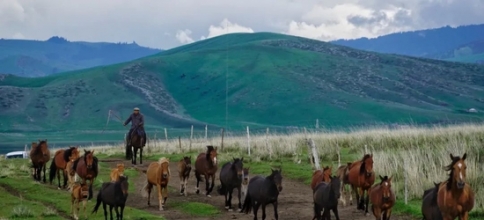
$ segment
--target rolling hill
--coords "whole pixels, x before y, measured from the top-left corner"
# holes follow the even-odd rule
[[[454,61],[468,62],[475,63],[476,59],[456,59],[454,52],[467,45],[474,45],[474,42],[482,42],[484,39],[484,24],[472,25],[461,26],[454,28],[448,26],[439,28],[423,30],[395,33],[370,39],[366,38],[362,38],[351,40],[338,40],[330,42],[339,45],[346,46],[358,49],[376,52],[414,56]]]
[[[113,64],[132,60],[154,54],[162,50],[142,47],[133,42],[132,44],[122,43],[101,43],[79,42],[70,42],[61,37],[53,37],[45,41],[21,40],[0,39],[0,73],[7,73],[16,75],[29,77],[44,76],[57,73],[94,67]]]
[[[484,67],[479,65],[450,62],[395,55],[382,54],[358,50],[310,39],[271,33],[256,33],[252,34],[229,34],[189,44],[130,62],[81,70],[38,78],[27,78],[11,75],[0,76],[0,132],[31,132],[100,130],[104,128],[109,110],[113,110],[124,120],[135,106],[139,106],[147,119],[147,130],[165,127],[187,128],[191,125],[225,126],[226,96],[226,82],[228,86],[228,126],[232,129],[242,129],[246,124],[252,127],[309,126],[318,118],[322,126],[331,127],[372,125],[380,123],[446,123],[483,120],[483,114],[466,112],[469,108],[484,109]],[[122,130],[120,123],[109,123],[107,130]]]

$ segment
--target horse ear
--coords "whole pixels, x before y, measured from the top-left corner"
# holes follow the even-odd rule
[[[373,153],[372,154],[371,152],[370,157],[373,158]]]
[[[454,158],[453,154],[451,152],[450,155],[451,160],[455,159]]]
[[[382,182],[384,178],[380,175],[379,176],[379,177]]]
[[[235,158],[233,157],[234,162],[235,160]]]
[[[95,150],[92,150],[91,153],[93,155]]]
[[[84,152],[87,153],[86,149],[84,149]]]
[[[275,170],[271,168],[271,172],[274,173],[275,171]]]
[[[242,156],[241,160],[243,163],[243,159],[244,159]]]
[[[462,158],[462,160],[465,160],[467,155],[465,152]]]
[[[393,177],[393,176],[393,175],[389,177],[391,178],[388,178],[388,181],[391,182]]]

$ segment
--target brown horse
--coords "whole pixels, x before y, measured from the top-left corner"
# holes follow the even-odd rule
[[[466,169],[467,167],[465,162],[466,156],[466,152],[462,157],[450,155],[452,163],[446,167],[446,171],[450,171],[448,180],[440,184],[437,197],[437,204],[442,213],[443,220],[452,220],[458,217],[461,220],[467,220],[470,211],[473,209],[475,201],[475,195],[469,184],[466,181]]]
[[[361,161],[356,161],[351,164],[349,168],[348,181],[352,187],[352,191],[356,193],[357,207],[358,210],[365,210],[365,215],[369,215],[368,210],[369,198],[368,191],[374,183],[375,179],[375,175],[373,171],[373,154],[365,154]],[[366,193],[366,199],[365,196],[365,191]]]
[[[218,168],[217,161],[217,147],[207,146],[207,150],[206,153],[200,153],[197,157],[195,164],[195,176],[197,180],[196,190],[196,194],[199,194],[200,190],[199,189],[199,184],[202,180],[200,175],[204,175],[205,179],[206,187],[206,196],[211,198],[210,194],[214,188],[215,176]],[[211,178],[211,185],[209,185],[209,178]]]
[[[140,152],[140,164],[142,164],[142,158],[143,146],[142,148],[143,140],[143,136],[142,136],[138,134],[139,126],[139,125],[131,132],[130,136],[130,140],[128,144],[127,142],[126,149],[126,155],[125,155],[127,160],[131,159],[133,165],[136,165],[136,160],[138,149]],[[144,130],[141,132],[145,132]]]
[[[76,160],[74,162],[73,168],[78,176],[82,179],[82,183],[85,185],[88,179],[90,181],[89,186],[89,195],[88,200],[92,199],[93,194],[92,189],[93,183],[99,172],[98,165],[98,161],[97,157],[94,156],[94,150],[90,151],[88,151],[84,150],[84,155]]]
[[[314,171],[313,175],[312,176],[311,189],[314,190],[318,183],[324,182],[328,183],[331,181],[330,177],[332,173],[332,167],[327,166],[322,169]]]
[[[120,176],[124,176],[124,163],[120,163],[122,164],[117,164],[117,167],[111,170],[110,177],[111,182],[115,182],[118,181]]]
[[[78,147],[71,147],[67,149],[61,149],[56,151],[53,159],[51,163],[49,176],[50,184],[52,184],[52,182],[56,175],[57,173],[58,181],[58,189],[61,189],[60,180],[60,172],[62,171],[64,179],[64,184],[62,188],[66,188],[68,179],[66,169],[67,164],[71,158],[75,160],[80,157],[80,151],[79,153]]]
[[[388,178],[388,176],[379,176],[381,181],[380,183],[372,187],[369,192],[372,205],[372,211],[374,216],[376,220],[389,220],[391,216],[392,208],[395,204],[396,199],[395,194],[392,189],[391,186],[392,177]]]
[[[186,156],[178,162],[178,169],[180,181],[180,195],[183,195],[187,196],[187,184],[189,177],[191,169],[191,156],[188,157]]]
[[[350,167],[352,163],[350,162],[346,164],[348,165],[341,165],[337,170],[337,176],[340,180],[341,183],[340,194],[341,195],[339,200],[342,202],[343,206],[346,206],[346,198],[347,192],[345,185],[350,185],[348,180],[349,168]],[[347,194],[350,196],[349,197],[350,205],[352,205],[352,196],[351,192]]]
[[[44,174],[43,179],[44,184],[46,181],[46,165],[47,163],[50,159],[50,152],[48,148],[47,139],[45,140],[39,140],[39,143],[32,143],[32,147],[30,151],[30,158],[32,162],[32,166],[34,169],[34,178],[35,180],[40,182],[41,180],[41,171],[43,170]]]
[[[161,157],[158,162],[152,162],[149,166],[146,172],[147,178],[147,182],[144,188],[144,192],[147,192],[148,202],[148,206],[150,206],[150,198],[153,185],[156,185],[158,194],[159,206],[159,210],[162,211],[166,203],[168,196],[168,185],[171,173],[169,167],[169,158]]]
[[[72,186],[71,199],[71,213],[74,219],[78,220],[78,217],[80,209],[80,204],[82,201],[83,206],[84,216],[86,220],[87,218],[87,214],[86,210],[88,193],[88,188],[87,184],[76,184]]]

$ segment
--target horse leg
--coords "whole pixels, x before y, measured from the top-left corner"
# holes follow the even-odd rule
[[[89,190],[88,195],[88,200],[92,199],[93,195],[93,178],[92,180],[91,178],[89,187],[88,192]],[[86,182],[86,179],[83,181]]]
[[[358,205],[357,205],[359,210],[365,210],[364,203],[365,199],[364,196],[364,192],[362,188],[360,187],[358,187],[357,190],[357,196],[358,194],[357,201]]]
[[[120,206],[120,219],[122,220],[123,218],[123,214],[125,205],[124,204]]]
[[[107,210],[106,203],[105,202],[101,202],[103,203],[103,208],[104,212],[105,220],[107,220]]]
[[[227,210],[231,209],[230,208],[228,200],[228,190],[226,189],[224,193],[225,203],[225,209]],[[222,190],[224,188],[226,188],[222,182],[221,186]]]
[[[266,203],[262,203],[261,207],[262,209],[262,220],[265,220],[266,218],[266,206],[267,204]]]
[[[275,220],[278,220],[278,203],[276,200],[274,203],[273,201],[274,213]]]
[[[233,211],[232,206],[232,198],[233,188],[232,188],[228,190],[228,202],[227,200],[229,208],[228,211]]]
[[[262,203],[255,203],[255,201],[252,201],[253,211],[254,218],[252,219],[257,220],[257,213],[259,208],[261,204]]]
[[[461,214],[460,213],[459,219],[462,220],[468,220],[469,216],[468,218],[469,213],[467,211],[465,212]],[[390,214],[388,214],[388,220],[390,219]],[[391,212],[391,209],[389,209],[389,212]]]
[[[352,185],[351,186],[352,193],[355,193],[355,197],[357,204],[356,202],[357,208],[357,210],[360,210],[361,209],[359,201],[359,193],[358,188]],[[350,202],[351,204],[351,201]]]
[[[56,173],[58,181],[58,189],[61,189],[60,182],[60,169],[56,168]]]
[[[132,150],[133,150],[132,159],[132,164],[136,165],[136,160],[138,148],[137,147],[133,147]]]
[[[116,218],[117,220],[120,219],[119,212],[117,204],[115,207],[114,205],[114,209],[116,214]]]
[[[349,201],[350,205],[353,205],[353,201],[352,198],[353,194],[353,190],[351,186],[351,184],[348,190],[347,189],[344,185],[346,184],[343,184],[343,188],[344,186],[343,190],[349,195]]]
[[[372,205],[372,209],[373,215],[374,215],[376,220],[381,220],[382,214],[381,209]],[[384,218],[385,220],[385,215]]]
[[[188,176],[184,178],[184,195],[187,196],[187,190]]]
[[[340,220],[338,211],[338,207],[336,205],[332,210],[335,216],[336,220]]]
[[[168,185],[164,187],[163,190],[163,207],[165,206],[168,196]]]
[[[65,189],[67,186],[68,175],[66,170],[63,170],[64,176],[64,183],[63,188]]]
[[[241,188],[243,187],[239,186],[238,189],[238,211],[240,212],[242,208],[241,201],[241,190],[242,192]]]
[[[141,147],[139,148],[140,152],[140,164],[142,164],[142,156],[143,148]]]
[[[162,211],[163,211],[163,207],[162,200],[163,199],[162,195],[162,191],[161,191],[162,189],[160,184],[155,185],[157,186],[158,195],[159,205],[159,210]]]
[[[113,212],[113,206],[111,205],[109,205],[110,216],[110,220],[113,220],[113,215],[112,210]]]
[[[209,191],[210,194],[213,190],[215,182],[215,174],[212,174],[211,177],[211,185]]]
[[[86,220],[87,218],[87,209],[86,211],[87,205],[87,200],[83,199],[82,204],[83,202],[83,208],[84,212],[83,210],[84,214]]]
[[[339,190],[340,190],[340,195],[341,195],[339,200],[340,200],[344,207],[345,206],[346,206],[345,194],[344,189],[344,183],[342,183]],[[342,180],[341,182],[343,182]]]
[[[368,190],[362,190],[362,197],[366,198],[365,199],[365,215],[368,216],[369,216],[368,208],[369,204],[369,194]],[[366,191],[366,195],[365,197],[365,193]]]
[[[46,164],[47,163],[43,164],[43,174],[44,172],[43,178],[43,182],[46,183],[46,173],[45,175],[46,171]],[[40,180],[40,169],[39,171],[39,182]]]
[[[152,184],[148,183],[147,187],[148,195],[148,206],[150,206],[150,202],[152,187],[153,187]]]
[[[183,195],[184,193],[184,179],[183,175],[179,175],[180,181],[180,195]]]
[[[210,176],[207,174],[203,175],[205,176],[206,192],[206,196],[208,197],[212,197],[208,194],[210,194],[210,184],[209,180]]]
[[[199,189],[199,184],[201,180],[201,176],[199,172],[195,170],[195,175],[197,183],[196,186],[196,194],[199,194],[200,190]]]

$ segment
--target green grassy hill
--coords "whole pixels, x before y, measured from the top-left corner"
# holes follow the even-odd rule
[[[484,64],[484,39],[479,40],[464,44],[457,47],[444,53],[436,54],[432,56],[428,56],[431,58],[440,59],[459,62],[473,63],[477,63]]]
[[[484,70],[483,66],[368,52],[304,38],[268,33],[231,34],[208,39],[133,61],[104,67],[99,67],[39,78],[24,78],[5,74],[0,79],[0,131],[16,132],[75,131],[100,130],[104,128],[109,110],[116,111],[124,120],[135,106],[139,106],[146,117],[148,129],[156,129],[164,127],[187,128],[192,124],[199,125],[225,126],[226,96],[226,73],[228,88],[228,125],[232,129],[241,129],[246,125],[253,127],[292,126],[311,126],[318,117],[322,126],[356,126],[381,123],[429,123],[475,121],[482,120],[483,114],[466,112],[468,108],[484,109]],[[122,128],[118,122],[110,122],[107,130],[118,130]]]
[[[154,54],[160,52],[161,50],[142,47],[133,42],[132,44],[122,43],[100,43],[78,42],[70,42],[63,38],[57,37],[53,37],[45,41],[21,40],[0,39],[0,73],[7,73],[22,76],[32,77],[35,76],[44,76],[67,71],[83,69],[97,66],[108,65],[132,60]]]

